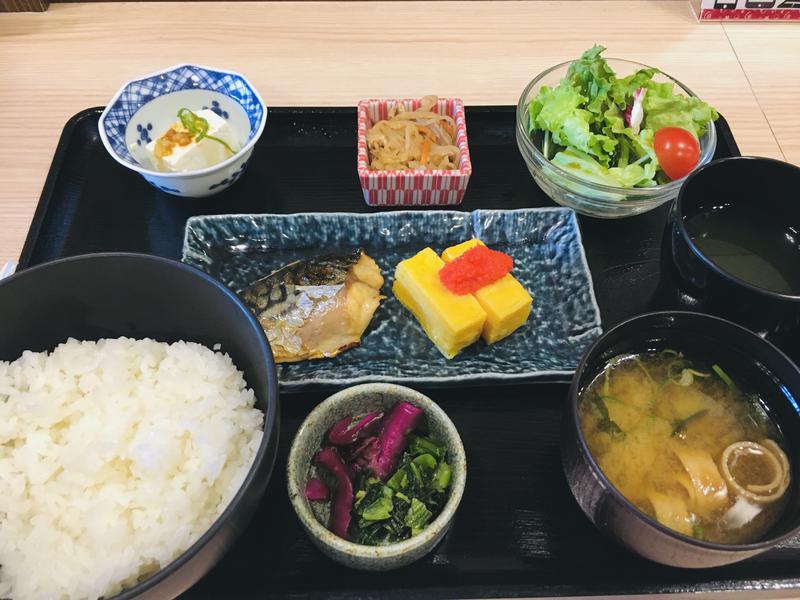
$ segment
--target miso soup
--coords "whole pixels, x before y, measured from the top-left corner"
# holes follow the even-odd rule
[[[766,413],[757,395],[749,393],[734,373],[728,374],[720,366],[694,363],[680,353],[669,350],[659,353],[622,356],[613,359],[581,395],[579,406],[580,424],[590,451],[607,478],[635,506],[662,524],[686,535],[712,542],[735,544],[747,543],[759,540],[778,519],[787,501],[791,470],[780,432]]]

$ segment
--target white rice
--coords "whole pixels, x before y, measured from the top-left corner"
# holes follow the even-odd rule
[[[122,338],[87,342],[70,340],[49,354],[26,352],[17,361],[0,363],[0,598],[51,600],[108,597],[174,560],[204,533],[237,492],[254,459],[262,437],[263,413],[254,407],[254,395],[229,357],[194,343],[167,343]]]

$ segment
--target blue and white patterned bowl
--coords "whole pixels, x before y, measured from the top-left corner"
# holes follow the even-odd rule
[[[113,158],[123,165],[139,173],[151,184],[162,191],[181,196],[202,197],[218,193],[233,184],[245,170],[254,146],[262,133],[266,122],[267,109],[257,91],[242,75],[225,70],[182,64],[126,82],[111,100],[99,119],[99,131],[102,142]],[[183,107],[195,110],[209,108],[226,119],[243,143],[241,150],[225,161],[204,169],[177,173],[162,172],[146,167],[150,162],[144,146],[175,122],[178,110]]]

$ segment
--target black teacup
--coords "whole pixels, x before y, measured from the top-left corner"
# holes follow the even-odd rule
[[[800,168],[777,160],[751,157],[735,157],[715,161],[700,168],[685,180],[671,212],[672,259],[681,279],[681,290],[695,308],[731,319],[782,345],[800,328]]]

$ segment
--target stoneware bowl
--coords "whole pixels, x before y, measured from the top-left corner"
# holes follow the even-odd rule
[[[315,545],[329,557],[351,568],[374,571],[385,571],[406,566],[430,552],[444,536],[450,527],[464,491],[466,476],[466,459],[464,449],[456,428],[441,408],[426,396],[409,388],[393,384],[374,383],[359,385],[345,389],[328,398],[314,409],[301,425],[292,443],[287,463],[287,481],[290,500],[303,527]],[[449,450],[448,460],[452,468],[450,495],[440,515],[419,534],[405,541],[384,546],[368,546],[349,542],[337,536],[319,521],[310,503],[305,496],[305,486],[310,475],[312,458],[319,449],[324,436],[333,424],[346,416],[362,414],[375,410],[387,410],[402,399],[424,409],[423,429],[446,443]]]
[[[800,397],[800,372],[790,359],[773,345],[746,329],[729,321],[699,313],[675,311],[645,314],[631,319],[609,330],[589,348],[576,369],[564,415],[561,441],[562,461],[568,483],[581,509],[598,529],[632,551],[655,562],[682,568],[702,568],[719,566],[743,560],[766,551],[800,532],[800,484],[796,460],[800,453],[800,407],[795,399]],[[788,502],[780,519],[762,538],[748,544],[723,544],[704,541],[681,534],[661,524],[634,506],[607,479],[588,448],[579,423],[578,404],[583,391],[613,357],[623,354],[633,354],[666,348],[678,349],[690,356],[712,357],[730,373],[735,374],[761,391],[765,408],[783,434],[788,456],[794,457]]]
[[[251,468],[231,502],[203,535],[177,558],[140,582],[114,596],[112,600],[160,600],[179,596],[196,582],[218,562],[245,528],[258,507],[269,481],[277,451],[279,420],[278,384],[272,352],[260,324],[234,293],[219,281],[187,265],[155,256],[123,253],[104,253],[71,257],[25,269],[0,282],[0,360],[14,360],[27,350],[38,352],[51,349],[70,338],[89,340],[112,337],[152,338],[162,342],[191,341],[211,347],[217,344],[231,357],[256,395],[256,407],[264,412],[264,434]]]
[[[162,191],[180,196],[201,197],[218,193],[233,184],[245,170],[254,147],[265,126],[267,110],[258,92],[243,76],[232,71],[182,64],[129,81],[121,87],[100,116],[99,131],[102,142],[109,153],[117,162],[139,173],[152,185]],[[197,110],[208,108],[227,120],[240,139],[243,147],[227,160],[207,168],[188,172],[170,173],[155,170],[145,148],[148,143],[162,134],[177,118],[178,110],[183,107]]]

